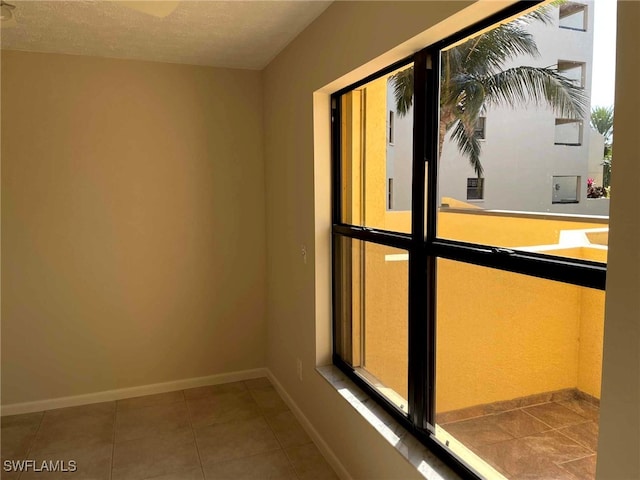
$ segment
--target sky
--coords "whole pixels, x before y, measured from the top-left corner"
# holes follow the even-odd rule
[[[594,11],[594,39],[591,106],[612,106],[614,102],[615,78],[616,25],[616,0],[595,0]]]

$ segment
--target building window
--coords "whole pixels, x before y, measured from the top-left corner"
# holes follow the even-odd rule
[[[484,178],[473,177],[475,178],[467,178],[467,200],[480,200],[484,199]]]
[[[559,27],[561,28],[582,31],[586,31],[587,27],[587,6],[583,4],[571,2],[567,2],[560,5],[559,10]]]
[[[484,140],[486,137],[486,117],[478,117],[477,121],[476,121],[474,133],[475,137],[480,140]]]
[[[463,422],[481,412],[503,412],[551,394],[582,374],[586,384],[599,388],[599,373],[592,368],[596,361],[581,362],[575,342],[584,333],[597,333],[591,326],[603,321],[606,262],[602,247],[590,249],[573,242],[578,235],[562,235],[562,229],[573,229],[584,220],[566,221],[549,214],[549,177],[554,178],[553,203],[579,202],[580,176],[543,176],[547,180],[533,188],[529,167],[539,159],[539,151],[521,148],[516,133],[530,105],[509,105],[519,111],[513,116],[496,117],[491,130],[513,139],[502,157],[504,182],[491,175],[491,201],[499,188],[510,188],[509,200],[530,196],[538,210],[481,208],[464,200],[485,200],[481,142],[473,141],[485,137],[486,119],[471,116],[483,111],[487,89],[479,89],[476,78],[461,89],[462,75],[456,76],[447,68],[480,52],[481,37],[527,6],[517,4],[493,18],[494,25],[468,37],[457,36],[438,42],[332,95],[333,186],[332,195],[333,362],[424,444],[428,445],[464,477],[496,477],[502,468],[494,463],[493,445],[476,449],[476,437],[465,432]],[[557,143],[580,144],[582,124],[580,120],[558,119]],[[404,184],[411,186],[409,208],[403,211],[389,211],[401,202]],[[446,199],[442,195],[447,168],[458,175]],[[528,420],[534,410],[504,415]],[[388,111],[410,97],[411,112],[400,108]],[[566,395],[576,399],[580,385],[572,385]],[[514,71],[513,61],[493,72]],[[397,155],[406,135],[408,154]],[[535,477],[523,469],[508,475]],[[407,182],[401,181],[397,171],[407,171]],[[386,148],[396,134],[398,146]],[[589,230],[595,241],[605,235]],[[499,415],[492,415],[484,425],[494,422]],[[549,152],[559,151],[547,141]],[[511,438],[498,427],[495,433]],[[475,59],[481,71],[486,64]],[[554,460],[541,458],[540,465]]]
[[[578,86],[584,88],[586,79],[585,78],[585,62],[579,62],[562,60],[558,60],[558,72],[567,78],[572,81]]]
[[[555,119],[555,125],[554,144],[559,145],[580,146],[582,142],[582,132],[583,124],[582,120],[574,119]]]
[[[580,186],[580,176],[553,176],[552,203],[555,204],[579,203],[580,194],[579,190]]]

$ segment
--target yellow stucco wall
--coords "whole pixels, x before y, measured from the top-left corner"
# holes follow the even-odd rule
[[[551,216],[547,217],[516,216],[508,215],[449,212],[442,210],[439,215],[438,228],[438,236],[442,238],[505,247],[511,247],[545,245],[550,245],[558,243],[560,232],[564,230],[576,230],[602,228],[607,226],[602,223],[584,221],[567,220]]]
[[[604,292],[448,260],[440,260],[438,265],[436,410],[440,412],[567,388],[577,388],[596,397],[600,396]],[[408,277],[408,261],[389,256],[407,252],[373,244],[364,244],[363,256],[356,265],[363,270],[354,273],[354,295],[361,291],[361,296],[355,304],[362,306],[363,357],[354,352],[354,358],[385,385],[407,399]],[[352,121],[342,134],[348,133],[351,147],[348,163],[354,171],[362,167],[364,174],[359,185],[354,174],[348,189],[352,212],[361,212],[360,223],[370,227],[396,231],[410,231],[411,213],[386,210],[386,77],[366,85],[357,95],[364,108],[359,116],[354,108]],[[568,220],[563,218],[481,214],[442,209],[439,214],[438,235],[443,238],[508,247],[519,247],[557,244],[561,231],[601,228],[606,225],[597,222]],[[544,251],[548,254],[606,262],[607,249],[576,247]],[[354,318],[355,331],[360,323]]]
[[[497,270],[441,259],[438,263],[436,392],[437,400],[437,411],[446,411],[576,386],[577,380],[579,349],[578,339],[579,329],[580,296],[579,287]]]
[[[365,287],[364,367],[375,376],[386,386],[390,388],[407,400],[408,345],[408,261],[386,261],[385,256],[406,253],[400,250],[374,244],[365,244],[365,266],[364,283]]]
[[[600,399],[601,389],[603,349],[605,295],[604,291],[582,288],[580,302],[580,317],[579,348],[577,388],[582,391]]]

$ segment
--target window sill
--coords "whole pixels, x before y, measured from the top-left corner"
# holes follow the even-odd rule
[[[415,438],[403,427],[398,423],[342,372],[335,365],[317,367],[317,372],[329,382],[336,390],[373,428],[426,478],[430,480],[457,480],[461,478]]]
[[[565,26],[559,25],[559,28],[565,30],[575,31],[580,32],[585,32],[588,30],[585,28],[581,28]]]

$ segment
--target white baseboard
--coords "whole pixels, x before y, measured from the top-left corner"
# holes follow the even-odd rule
[[[297,405],[270,370],[266,368],[267,376],[285,402],[290,408],[292,412],[301,424],[304,429],[311,438],[341,480],[354,480],[343,465],[333,451]]]
[[[146,395],[157,394],[209,385],[213,385],[245,380],[267,376],[269,371],[265,368],[254,369],[185,379],[167,382],[99,392],[73,396],[61,397],[36,401],[10,404],[1,406],[1,416],[30,413],[59,408],[77,406],[108,401],[118,400]]]

